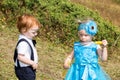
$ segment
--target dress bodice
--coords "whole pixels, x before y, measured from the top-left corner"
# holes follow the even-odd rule
[[[75,42],[74,45],[74,55],[75,63],[83,64],[84,62],[85,64],[92,63],[98,63],[98,59],[97,50],[97,44],[96,44],[92,42],[90,44],[86,45],[84,45],[79,42]]]

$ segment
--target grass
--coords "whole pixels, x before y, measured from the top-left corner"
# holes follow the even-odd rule
[[[120,12],[120,5],[116,3],[115,4],[115,0],[70,0],[73,2],[78,3],[85,6],[98,12],[99,14],[100,12],[100,14],[104,19],[108,20],[117,26],[119,26],[120,28],[120,22],[119,24],[120,20],[120,17],[119,19],[120,15],[119,16]]]
[[[61,44],[52,44],[51,42],[39,39],[40,38],[36,38],[37,40],[37,46],[36,46],[38,51],[39,59],[39,66],[37,72],[37,80],[63,80],[63,76],[62,74],[64,70],[63,67],[63,65],[64,57],[65,59],[67,52],[68,54],[70,50],[71,52],[71,48],[68,47]],[[17,30],[12,28],[8,28],[4,27],[5,28],[0,28],[1,33],[0,34],[0,52],[0,79],[3,80],[17,80],[15,75],[14,72],[13,53],[15,45],[16,45],[18,34]],[[109,54],[108,61],[103,63],[100,60],[100,63],[105,70],[112,78],[112,80],[120,80],[120,55],[115,53],[119,52],[117,51],[112,52],[114,53],[109,52]],[[111,50],[109,49],[108,49],[109,51]]]
[[[37,80],[61,80],[62,76],[63,66],[62,67],[65,55],[65,52],[68,50],[64,49],[68,47],[62,47],[62,45],[60,45],[58,46],[46,41],[44,41],[38,38],[36,38],[38,43],[37,44],[38,53],[39,57],[39,66],[37,72]],[[19,32],[15,31],[17,29],[10,28],[12,29],[8,28],[1,28],[0,31],[1,31],[0,36],[1,34],[0,41],[1,41],[0,44],[1,45],[0,48],[0,66],[1,64],[0,69],[0,80],[17,80],[15,75],[14,73],[14,69],[13,54],[15,46],[17,41],[18,33]]]
[[[38,51],[39,61],[39,66],[37,72],[37,80],[63,80],[63,76],[62,74],[64,70],[63,67],[63,63],[64,59],[69,52],[72,49],[64,45],[60,44],[54,44],[48,41],[37,38],[36,37],[37,41],[37,46],[36,46]],[[17,30],[12,27],[13,28],[7,28],[6,25],[2,27],[0,27],[0,63],[0,80],[17,80],[17,79],[14,73],[14,69],[13,54],[16,43],[17,42],[18,34]],[[120,17],[120,7],[118,4],[114,3],[110,0],[96,0],[92,1],[88,0],[70,0],[73,1],[78,2],[83,5],[84,5],[89,8],[90,8],[99,12],[101,16],[102,16],[106,19],[110,20],[112,22],[116,25],[120,26],[119,21],[120,23],[120,19],[117,17]],[[111,76],[112,80],[120,80],[120,56],[119,54],[120,50],[119,48],[111,47],[112,48],[108,48],[108,52],[109,56],[108,57],[108,61],[103,63],[100,61],[101,66],[104,68],[107,73]],[[89,4],[90,3],[92,4]],[[105,4],[106,3],[108,4]]]

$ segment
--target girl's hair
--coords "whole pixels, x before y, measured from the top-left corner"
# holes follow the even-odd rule
[[[95,20],[92,18],[86,18],[83,20],[79,20],[81,19],[77,20],[77,22],[79,25],[83,23],[85,23],[91,20]]]
[[[18,29],[20,33],[23,33],[23,29],[24,31],[25,29],[24,33],[25,32],[31,28],[32,27],[34,27],[34,25],[40,27],[41,25],[37,19],[33,16],[29,14],[25,14],[23,15],[18,17],[17,26]]]

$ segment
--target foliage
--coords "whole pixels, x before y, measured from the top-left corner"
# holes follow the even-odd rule
[[[15,77],[13,66],[14,68],[13,57],[13,53],[15,45],[15,43],[17,40],[18,33],[15,27],[16,23],[16,20],[18,16],[24,13],[29,13],[35,15],[40,21],[43,25],[41,29],[41,35],[40,33],[37,39],[38,42],[36,47],[38,48],[39,57],[40,61],[39,62],[39,66],[37,72],[37,80],[62,80],[61,76],[63,68],[63,61],[65,57],[65,54],[72,50],[71,49],[71,48],[65,46],[62,44],[66,44],[70,46],[74,43],[73,42],[78,40],[77,35],[77,28],[78,24],[76,23],[76,19],[83,19],[87,17],[92,17],[97,22],[99,30],[98,34],[96,35],[94,40],[100,40],[106,38],[110,42],[109,45],[112,46],[112,43],[118,43],[116,46],[119,46],[120,44],[118,40],[120,36],[119,35],[119,29],[109,22],[100,17],[100,15],[96,12],[77,4],[74,4],[66,0],[1,0],[0,3],[0,31],[1,31],[0,36],[0,46],[1,44],[0,51],[1,51],[0,58],[0,65],[1,63],[0,70],[0,79],[3,80],[16,80],[16,75]],[[116,48],[112,47],[113,48],[108,48],[109,52],[110,53],[114,53],[109,55],[108,59],[108,63],[106,62],[102,64],[103,68],[109,73],[114,80],[119,80],[120,78],[120,67],[119,63],[120,61],[120,57],[118,52],[120,51],[119,47]],[[57,44],[59,43],[63,43],[58,45],[52,44],[50,43],[52,42],[44,41],[47,39]]]
[[[1,1],[0,5],[2,13],[3,13],[6,20],[6,23],[10,26],[15,26],[15,24],[17,17],[18,16],[24,13],[29,13],[35,15],[39,20],[43,26],[42,27],[40,32],[42,33],[38,35],[40,36],[39,37],[45,38],[53,42],[58,44],[61,43],[65,44],[69,46],[70,46],[74,43],[73,42],[78,40],[77,35],[77,27],[78,25],[76,21],[77,19],[81,19],[81,20],[85,18],[90,17],[94,19],[97,22],[99,30],[98,34],[96,35],[94,40],[98,40],[107,39],[109,42],[111,47],[112,45],[119,35],[119,33],[115,27],[109,22],[100,17],[100,15],[96,12],[77,4],[74,4],[70,2],[67,0],[43,0],[45,1],[39,0],[31,0],[33,1],[27,0],[18,0],[20,1],[14,0],[4,0],[2,1]],[[116,45],[119,46],[120,44]]]
[[[119,4],[120,4],[120,0],[112,0],[115,2]]]

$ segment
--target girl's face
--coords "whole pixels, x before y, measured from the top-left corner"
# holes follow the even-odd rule
[[[30,29],[23,33],[25,36],[31,39],[33,39],[38,33],[39,27],[35,25],[34,26],[30,28]]]
[[[79,32],[78,30],[78,35],[81,42],[90,42],[92,40],[92,36],[91,36],[84,31],[86,30],[80,30]]]

